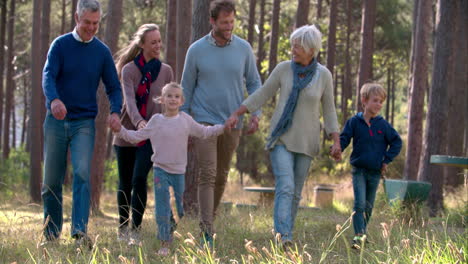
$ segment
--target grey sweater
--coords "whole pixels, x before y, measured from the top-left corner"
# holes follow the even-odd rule
[[[339,134],[339,127],[334,102],[332,78],[331,74],[327,68],[318,63],[317,71],[310,84],[301,91],[299,95],[297,105],[294,112],[292,125],[289,130],[280,136],[279,140],[273,142],[272,147],[280,141],[291,152],[301,153],[312,157],[318,153],[320,149],[320,104],[322,108],[325,129],[328,134],[335,132]],[[291,61],[285,61],[278,64],[268,78],[262,87],[246,99],[242,104],[246,106],[249,112],[255,111],[265,104],[269,99],[276,95],[279,89],[279,99],[276,105],[270,124],[270,133],[276,126],[282,114],[293,85],[293,72],[291,66]]]
[[[140,71],[133,61],[131,61],[122,68],[122,84],[124,99],[124,105],[121,117],[121,124],[128,130],[135,130],[139,122],[143,120],[143,119],[138,110],[136,103],[135,94],[141,79],[142,75]],[[162,63],[159,75],[155,82],[154,80],[151,85],[150,92],[147,104],[147,114],[145,120],[148,121],[155,113],[161,113],[161,105],[154,102],[154,100],[161,95],[162,86],[174,80],[172,69],[169,65]],[[114,137],[113,144],[119,146],[137,146],[118,137]]]

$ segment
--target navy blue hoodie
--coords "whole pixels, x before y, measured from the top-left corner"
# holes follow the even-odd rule
[[[393,127],[382,117],[380,115],[375,117],[370,120],[370,126],[366,123],[362,112],[361,111],[347,121],[343,130],[340,136],[340,144],[343,151],[349,144],[353,137],[353,150],[350,159],[350,163],[355,167],[371,170],[380,170],[383,163],[389,164],[399,153],[402,147],[402,141],[399,135]]]

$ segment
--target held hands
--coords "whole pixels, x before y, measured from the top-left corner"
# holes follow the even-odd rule
[[[256,132],[259,126],[259,120],[258,116],[256,116],[252,115],[249,123],[249,127],[247,131],[247,135],[248,135],[252,134]]]
[[[335,161],[337,162],[341,161],[342,157],[342,153],[340,144],[339,142],[335,142],[330,148],[330,154]]]
[[[52,114],[55,118],[59,120],[63,120],[65,117],[67,113],[67,110],[65,106],[61,100],[59,99],[54,99],[51,103],[51,110]]]
[[[116,133],[120,132],[121,128],[121,125],[120,120],[118,114],[114,113],[113,113],[109,116],[108,121],[109,126],[114,133]]]
[[[225,131],[229,131],[234,128],[235,128],[238,122],[238,117],[234,112],[226,121],[224,125],[225,125]]]
[[[145,128],[147,124],[146,120],[141,120],[139,123],[138,121],[137,130],[140,130],[144,128],[144,126]]]

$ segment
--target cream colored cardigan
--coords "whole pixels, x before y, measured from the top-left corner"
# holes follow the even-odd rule
[[[319,63],[316,73],[309,85],[300,92],[294,114],[292,125],[288,131],[281,135],[279,139],[286,147],[289,151],[304,154],[312,157],[318,154],[320,149],[320,104],[322,108],[325,129],[328,134],[335,132],[339,133],[339,127],[334,102],[332,76],[328,69]],[[259,109],[271,98],[276,95],[279,89],[279,98],[270,123],[270,133],[274,129],[280,118],[292,88],[293,82],[293,72],[291,66],[291,61],[285,61],[278,64],[268,78],[262,87],[246,99],[242,104],[246,106],[250,113]],[[273,146],[278,143],[278,140],[271,145]]]

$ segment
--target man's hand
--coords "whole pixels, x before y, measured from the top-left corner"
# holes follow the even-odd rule
[[[115,113],[113,113],[109,116],[108,121],[109,127],[111,128],[113,132],[117,133],[120,132],[121,128],[121,125],[119,115]]]
[[[61,100],[59,99],[54,99],[51,103],[51,111],[53,116],[58,120],[63,120],[65,117],[67,113],[67,110],[65,106]]]
[[[235,114],[233,114],[226,120],[225,125],[225,129],[230,131],[231,129],[235,128],[238,122],[238,116]]]
[[[249,127],[247,132],[247,136],[248,135],[255,133],[258,129],[259,125],[259,120],[258,116],[252,115],[249,123]]]

